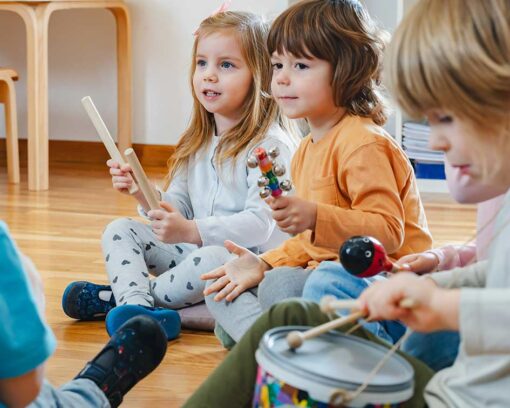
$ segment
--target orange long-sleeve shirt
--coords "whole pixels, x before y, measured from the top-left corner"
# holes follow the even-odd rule
[[[297,196],[317,203],[316,227],[313,232],[308,230],[287,240],[280,246],[261,255],[262,259],[273,267],[286,266],[316,267],[320,261],[338,260],[338,250],[344,241],[354,235],[368,235],[379,239],[392,259],[397,259],[404,255],[431,249],[432,241],[412,168],[405,154],[390,136],[370,119],[356,116],[346,116],[319,141],[315,144],[309,134],[302,142],[292,160],[291,173]]]

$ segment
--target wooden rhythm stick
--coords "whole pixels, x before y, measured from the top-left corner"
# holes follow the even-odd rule
[[[352,299],[338,300],[332,296],[326,296],[321,299],[320,308],[323,313],[331,313],[337,310],[359,310],[360,308],[359,301],[356,299]],[[399,307],[410,309],[416,307],[416,303],[414,299],[409,298],[405,298],[399,302]]]
[[[134,150],[131,148],[127,148],[124,153],[126,159],[131,167],[134,174],[141,190],[147,201],[151,210],[160,209],[158,198],[143,169]]]
[[[90,96],[86,96],[81,100],[84,107],[96,129],[101,139],[111,158],[122,166],[125,162],[112,137],[99,113],[92,100]],[[133,182],[129,190],[129,194],[135,194],[138,190],[138,186]]]
[[[313,328],[303,332],[298,331],[294,331],[290,332],[287,336],[287,342],[290,348],[294,349],[298,348],[303,344],[305,340],[313,338],[349,323],[356,321],[361,318],[366,314],[362,311],[358,311],[331,321],[322,325]]]
[[[336,300],[331,296],[327,296],[321,300],[321,310],[325,313],[329,313],[335,310],[344,309],[355,310],[350,314],[336,319],[324,324],[308,330],[304,332],[296,331],[290,332],[287,336],[287,342],[290,348],[293,349],[299,348],[305,340],[313,338],[330,331],[338,328],[346,324],[354,322],[361,318],[366,316],[365,312],[359,310],[360,307],[358,299],[348,300]],[[400,301],[399,306],[403,308],[412,308],[416,307],[416,303],[413,299],[407,298]]]

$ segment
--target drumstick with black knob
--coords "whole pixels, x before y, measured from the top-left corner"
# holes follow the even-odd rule
[[[324,324],[308,330],[304,332],[296,331],[290,332],[287,336],[287,343],[291,349],[297,349],[307,340],[343,326],[366,316],[365,312],[360,310],[360,304],[357,299],[349,300],[340,300],[332,299],[329,296],[325,299],[321,300],[321,310],[325,313],[329,313],[335,310],[344,309],[354,310],[350,315],[343,316]],[[416,307],[416,302],[410,298],[406,298],[399,301],[399,306],[403,308],[412,308]]]

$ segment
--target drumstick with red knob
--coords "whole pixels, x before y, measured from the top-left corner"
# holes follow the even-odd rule
[[[365,236],[354,236],[344,242],[340,249],[339,254],[341,264],[349,273],[360,278],[364,278],[373,276],[383,272],[397,272],[401,269],[389,259],[384,248],[380,242],[373,237]]]
[[[337,300],[329,296],[321,300],[321,310],[326,313],[339,309],[345,309],[354,310],[350,315],[343,316],[324,324],[303,332],[297,331],[293,331],[288,334],[286,339],[288,344],[291,349],[296,349],[302,346],[304,341],[315,337],[346,325],[366,316],[365,312],[360,310],[360,305],[358,299],[350,300]],[[416,303],[414,299],[406,298],[399,301],[399,306],[403,308],[412,308],[416,307]]]

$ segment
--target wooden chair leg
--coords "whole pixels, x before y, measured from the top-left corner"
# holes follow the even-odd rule
[[[9,80],[10,81],[3,81],[0,85],[0,101],[4,103],[6,136],[6,153],[7,159],[8,179],[9,183],[19,184],[20,180],[19,150],[18,145],[17,111],[16,106],[16,96],[13,82]]]

